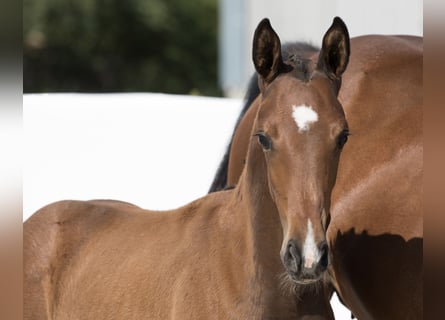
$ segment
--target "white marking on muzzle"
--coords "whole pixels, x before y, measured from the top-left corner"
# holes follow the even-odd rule
[[[308,219],[307,228],[307,232],[303,247],[303,251],[304,267],[309,269],[313,267],[319,260],[320,258],[320,253],[316,244],[315,241],[312,223],[311,223],[310,219]]]
[[[318,121],[318,114],[313,110],[311,106],[302,105],[298,106],[293,105],[292,108],[293,110],[292,115],[298,127],[300,133],[309,130],[309,125],[314,122]]]

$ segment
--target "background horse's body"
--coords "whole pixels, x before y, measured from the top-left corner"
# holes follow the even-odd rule
[[[422,319],[422,240],[423,236],[422,191],[423,152],[422,145],[422,64],[423,53],[421,37],[358,37],[352,41],[353,51],[348,72],[344,76],[340,98],[344,104],[352,135],[339,167],[339,174],[333,194],[331,225],[327,232],[333,257],[333,271],[336,287],[341,297],[359,319]]]
[[[332,255],[332,266],[330,270],[332,282],[343,301],[359,319],[420,319],[422,312],[422,239],[423,235],[422,214],[422,71],[423,43],[421,38],[405,36],[364,36],[351,39],[351,54],[349,66],[343,77],[339,98],[343,105],[352,135],[339,163],[339,173],[332,197],[331,220],[327,235]],[[223,181],[221,174],[226,170],[228,186],[236,184],[244,163],[247,135],[258,104],[258,99],[253,102],[240,121],[232,139],[228,163],[222,163],[219,174],[214,181]]]

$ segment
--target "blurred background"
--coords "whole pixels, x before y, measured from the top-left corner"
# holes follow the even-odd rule
[[[124,0],[24,0],[23,28],[24,36],[23,56],[24,92],[117,92],[140,91],[211,95],[221,95],[217,82],[217,0]]]
[[[371,33],[423,35],[423,0],[376,0],[372,1],[324,0],[301,1],[295,0],[128,0],[23,0],[23,88],[25,93],[56,92],[157,92],[213,96],[242,97],[249,76],[253,71],[250,55],[252,38],[255,27],[262,18],[269,17],[273,26],[283,41],[307,41],[319,46],[322,37],[336,15],[344,19],[352,36]]]

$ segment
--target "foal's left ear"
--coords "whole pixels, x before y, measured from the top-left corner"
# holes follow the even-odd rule
[[[349,61],[350,49],[350,43],[349,34],[346,25],[339,17],[335,17],[331,26],[325,34],[323,38],[322,47],[317,64],[317,68],[325,73],[330,79],[339,84],[340,84],[341,77],[345,70]]]
[[[256,29],[254,34],[252,56],[255,68],[261,79],[265,84],[269,84],[271,82],[281,73],[290,71],[293,68],[283,62],[281,51],[281,43],[279,38],[272,27],[269,20],[265,17],[259,24]]]

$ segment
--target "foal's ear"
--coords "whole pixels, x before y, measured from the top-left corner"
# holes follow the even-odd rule
[[[350,50],[350,45],[349,34],[346,25],[339,17],[335,17],[332,24],[323,37],[322,47],[317,64],[317,68],[327,74],[328,77],[332,80],[339,83],[342,75],[346,68],[349,60]]]
[[[271,82],[281,73],[290,71],[292,68],[284,63],[282,59],[280,39],[273,29],[269,20],[265,17],[259,24],[256,29],[254,34],[252,55],[255,68],[258,73],[262,78],[263,81],[267,84]]]

